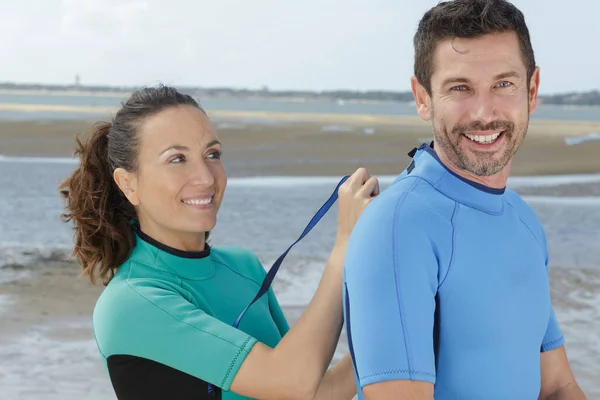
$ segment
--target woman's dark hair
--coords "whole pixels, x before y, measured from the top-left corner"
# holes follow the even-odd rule
[[[476,38],[488,34],[496,33],[513,32],[517,35],[523,60],[527,70],[527,81],[529,82],[535,70],[536,63],[529,32],[523,13],[508,0],[455,0],[441,2],[426,12],[419,23],[417,31],[414,37],[414,73],[420,84],[426,89],[427,93],[431,95],[431,78],[434,68],[433,54],[437,43],[443,39],[464,38]]]
[[[74,221],[74,255],[86,274],[92,280],[92,284],[98,276],[106,284],[110,281],[119,267],[130,255],[134,245],[132,222],[136,220],[136,212],[114,181],[113,173],[118,167],[134,173],[137,169],[137,165],[140,141],[137,131],[141,124],[148,118],[170,107],[189,105],[203,110],[191,96],[179,92],[174,88],[161,85],[156,87],[142,89],[133,93],[117,112],[111,122],[100,122],[95,124],[84,143],[77,137],[75,155],[80,157],[79,167],[59,185],[61,197],[66,200],[66,212],[60,216],[64,222]]]

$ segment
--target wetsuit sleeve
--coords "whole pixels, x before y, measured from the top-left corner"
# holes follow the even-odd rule
[[[166,365],[228,391],[238,370],[256,341],[253,337],[220,321],[198,308],[177,291],[166,284],[148,279],[126,281],[110,290],[120,291],[111,296],[116,304],[105,304],[102,308],[102,312],[94,315],[95,325],[101,328],[95,331],[99,349],[105,358],[115,355],[126,355],[144,358]]]
[[[431,214],[405,202],[403,197],[399,199],[391,197],[376,199],[365,211],[356,225],[349,241],[345,264],[345,312],[346,332],[360,387],[387,380],[416,380],[435,383],[435,364],[433,336],[435,304],[438,281],[438,263],[432,239],[424,226],[432,219],[426,214]]]
[[[551,312],[547,328],[541,347],[541,352],[544,352],[555,349],[563,345],[564,345],[564,337],[561,330],[552,305],[551,303]],[[543,235],[543,245],[546,258],[546,267],[549,273],[548,267],[549,259],[545,235]]]
[[[542,344],[541,348],[541,352],[544,352],[555,349],[563,345],[564,345],[564,337],[561,330],[558,322],[553,308],[552,308],[547,329]]]
[[[268,292],[267,292],[271,314],[273,319],[277,326],[282,337],[288,332],[290,328],[287,320],[273,291],[271,287]]]

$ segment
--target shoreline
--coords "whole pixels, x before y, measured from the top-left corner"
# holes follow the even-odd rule
[[[350,174],[360,167],[366,167],[372,175],[398,175],[410,163],[409,150],[432,140],[431,126],[415,117],[405,116],[394,117],[326,114],[300,114],[302,118],[292,118],[294,114],[284,113],[226,112],[227,117],[212,119],[224,151],[223,161],[229,177],[286,176],[342,176]],[[600,173],[600,141],[571,146],[565,145],[565,138],[585,135],[592,131],[600,131],[600,122],[542,121],[531,121],[530,128],[511,168],[511,176],[562,175]],[[73,120],[19,121],[0,121],[0,149],[3,156],[32,157],[72,157],[76,135],[81,134],[85,137],[93,126],[93,120]],[[281,120],[271,119],[276,114]]]
[[[118,90],[91,90],[84,86],[79,89],[75,88],[71,85],[65,85],[63,89],[0,89],[0,95],[4,94],[11,95],[36,95],[59,96],[69,96],[78,97],[82,96],[97,97],[108,97],[121,98],[129,96],[133,91],[141,88],[155,86],[152,84]],[[390,99],[382,99],[338,98],[334,97],[324,98],[316,98],[308,96],[261,96],[260,92],[251,88],[249,94],[244,95],[243,100],[250,100],[254,99],[279,102],[330,102],[342,101],[346,103],[369,103],[373,104],[390,103],[396,103],[400,104],[411,103],[415,100],[406,101],[402,101]],[[545,103],[544,98],[551,96],[571,94],[568,92],[554,93],[539,94],[540,99],[539,104],[545,107],[581,109],[600,109],[600,105],[596,104],[584,104],[580,105],[572,104],[561,104]],[[199,94],[216,90],[222,90],[218,88],[186,87],[184,85],[184,90],[190,90]],[[221,94],[217,96],[212,96],[209,98],[230,99],[238,99],[240,96]],[[315,91],[307,90],[306,92],[310,94],[314,94],[318,96],[322,91]],[[393,91],[399,94],[409,94],[410,90],[403,91]],[[347,90],[341,89],[339,90],[330,90],[325,92],[344,92]],[[233,93],[241,88],[229,88]],[[276,90],[272,93],[276,93],[287,90]]]
[[[297,112],[257,111],[231,110],[223,110],[215,109],[206,111],[211,118],[239,119],[250,118],[274,120],[280,120],[324,122],[344,122],[357,123],[366,122],[379,125],[415,123],[429,126],[429,122],[424,121],[417,115],[375,114]],[[60,105],[52,104],[0,103],[0,111],[7,111],[31,113],[39,113],[44,112],[59,113],[91,114],[101,116],[112,116],[118,109],[118,107]],[[529,126],[540,124],[551,126],[555,124],[573,126],[589,126],[593,129],[600,130],[600,121],[588,120],[561,120],[532,118]],[[578,108],[574,106],[548,105],[549,107],[558,108],[564,107],[571,108]],[[600,109],[600,106],[594,108]]]
[[[4,94],[9,95],[32,95],[61,96],[70,96],[77,97],[81,96],[100,97],[119,97],[128,96],[132,91],[101,91],[85,90],[67,89],[63,90],[45,89],[0,89],[0,95]]]

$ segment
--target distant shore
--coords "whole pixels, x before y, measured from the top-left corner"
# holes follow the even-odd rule
[[[33,90],[19,89],[0,89],[0,95],[4,94],[9,95],[53,96],[94,97],[110,97],[124,99],[130,95],[133,91],[103,91],[81,90],[72,89],[58,90],[51,90],[37,89]],[[369,99],[350,99],[342,100],[315,98],[292,96],[287,97],[283,96],[273,97],[265,96],[258,93],[242,97],[246,100],[263,100],[285,102],[302,102],[321,101],[331,100],[333,103],[337,101],[349,104],[372,104],[393,102],[404,103],[410,103],[410,101],[397,101]],[[240,99],[240,96],[232,95],[220,95],[215,97],[221,99]]]
[[[374,175],[393,175],[400,173],[410,161],[408,152],[420,144],[432,140],[431,126],[417,117],[409,116],[387,116],[223,111],[214,111],[209,114],[224,145],[224,162],[230,177],[277,175],[301,176],[345,175],[360,167],[367,167]],[[527,136],[512,165],[512,175],[552,175],[594,173],[600,173],[600,141],[590,142],[584,145],[566,146],[564,138],[586,135],[590,132],[600,132],[600,122],[531,120]],[[0,121],[0,154],[5,156],[70,157],[74,149],[76,135],[88,133],[94,122],[92,120]]]
[[[415,99],[411,91],[375,90],[271,90],[267,87],[256,89],[219,87],[215,88],[174,85],[182,92],[201,97],[210,97],[244,99],[259,99],[279,101],[302,101],[363,102],[410,102]],[[0,94],[54,94],[75,96],[79,95],[94,96],[113,96],[122,97],[144,86],[154,86],[155,83],[141,86],[79,85],[20,84],[8,82],[0,82]],[[551,104],[563,106],[589,106],[600,107],[600,91],[596,90],[585,91],[539,94],[538,98],[540,104]]]
[[[43,89],[0,89],[0,94],[29,95],[45,95],[68,96],[87,96],[110,97],[116,97],[121,98],[129,95],[131,91],[101,91],[87,90],[67,89],[63,90]]]
[[[412,124],[430,126],[430,123],[422,120],[416,115],[357,114],[349,113],[291,112],[224,110],[213,109],[207,111],[212,118],[227,119],[261,119],[291,121],[333,122],[354,124],[364,122],[377,125],[388,124]],[[56,113],[54,119],[60,120],[60,114],[64,113],[88,115],[96,115],[100,118],[105,118],[113,115],[119,109],[115,106],[111,107],[99,106],[86,106],[53,104],[0,103],[0,111],[29,113],[33,114],[40,113]],[[530,121],[530,126],[544,128],[544,134],[558,134],[567,136],[585,134],[595,130],[600,130],[600,121],[540,119],[536,118]],[[547,105],[548,107],[581,109],[598,108],[600,113],[600,106],[569,106]],[[58,95],[61,93],[54,93],[51,95]],[[78,95],[85,96],[80,93]]]

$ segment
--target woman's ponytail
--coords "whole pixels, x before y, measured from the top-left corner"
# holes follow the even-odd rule
[[[95,125],[88,139],[84,144],[78,137],[75,153],[80,159],[79,167],[60,185],[61,196],[67,201],[67,212],[61,215],[64,222],[73,221],[75,233],[73,254],[81,265],[85,275],[89,276],[93,283],[98,276],[106,284],[113,276],[115,271],[128,257],[133,247],[133,236],[130,224],[131,219],[135,218],[135,210],[121,193],[113,178],[113,170],[108,155],[108,143],[111,123],[101,122]]]

